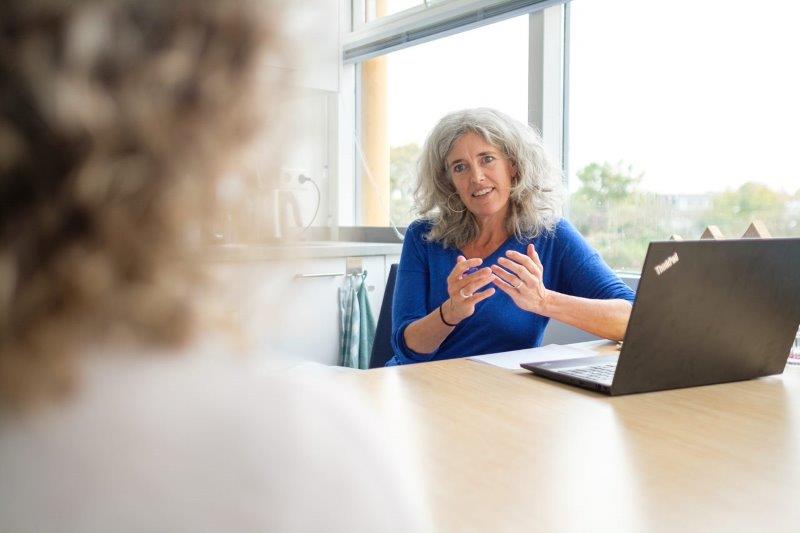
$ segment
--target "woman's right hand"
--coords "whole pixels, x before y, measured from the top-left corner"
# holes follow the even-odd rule
[[[483,287],[494,281],[496,277],[490,268],[486,267],[467,274],[468,270],[478,267],[482,262],[481,258],[466,259],[462,256],[458,256],[456,264],[447,279],[449,299],[443,304],[443,314],[448,323],[456,324],[475,313],[476,304],[494,294],[495,289],[491,288],[478,292]]]

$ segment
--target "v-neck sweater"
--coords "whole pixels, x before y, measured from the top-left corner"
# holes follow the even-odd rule
[[[406,327],[435,310],[448,299],[447,278],[462,252],[454,247],[444,247],[441,243],[427,239],[432,223],[419,219],[409,226],[405,235],[396,281],[392,312],[392,344],[394,356],[387,362],[387,366],[440,360],[536,347],[540,345],[549,318],[519,308],[508,295],[498,289],[492,296],[477,304],[473,315],[461,321],[434,352],[427,354],[417,353],[406,346],[404,335]],[[599,255],[567,220],[561,218],[552,231],[543,233],[531,239],[509,238],[483,260],[481,267],[491,266],[510,249],[526,255],[528,243],[533,243],[542,263],[545,288],[556,292],[585,298],[634,300],[634,293],[608,266]]]

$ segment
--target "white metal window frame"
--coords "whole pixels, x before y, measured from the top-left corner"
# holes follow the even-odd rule
[[[352,22],[351,31],[360,30],[370,24],[375,24],[384,23],[388,20],[396,19],[400,17],[408,16],[409,13],[428,9],[428,2],[421,0],[420,4],[393,14],[385,16],[370,22],[366,22],[367,14],[367,9],[366,5],[371,0],[352,0]]]
[[[528,117],[529,123],[540,131],[548,151],[561,162],[562,169],[566,170],[567,107],[566,102],[568,4],[563,0],[445,0],[434,5],[415,7],[368,23],[343,36],[343,58],[338,117],[340,123],[339,134],[347,136],[339,142],[339,177],[336,196],[338,200],[336,226],[362,225],[361,164],[353,135],[359,135],[360,62],[367,59],[523,14],[529,12]],[[447,27],[437,34],[398,42],[381,49],[379,53],[370,52],[359,56],[351,55],[352,60],[344,60],[348,50],[355,50],[369,43],[378,43],[389,35],[421,28],[433,28],[447,20],[456,20],[465,14],[478,12],[474,21],[455,27]],[[349,8],[354,26],[356,17],[363,16],[363,0],[351,0]]]
[[[353,0],[353,12],[360,10],[359,19],[354,19],[354,28],[343,40],[343,59],[345,63],[359,62],[410,46],[412,46],[523,14],[543,10],[554,5],[562,4],[567,0],[445,0],[429,5],[422,5],[380,18],[358,26],[359,20],[363,20],[363,10],[364,0]]]

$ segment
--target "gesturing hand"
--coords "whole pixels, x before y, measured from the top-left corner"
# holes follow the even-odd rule
[[[483,262],[481,258],[466,259],[462,256],[458,256],[456,264],[447,279],[449,299],[442,307],[443,314],[448,323],[456,324],[474,313],[476,304],[494,294],[495,288],[490,288],[484,291],[476,292],[496,279],[491,268],[485,267],[468,274],[467,270],[474,269]]]
[[[492,265],[492,270],[495,275],[495,285],[508,294],[518,307],[525,310],[542,314],[550,293],[545,287],[543,281],[543,266],[533,245],[529,244],[527,248],[527,255],[514,251],[506,251],[506,257],[498,258],[498,265]]]

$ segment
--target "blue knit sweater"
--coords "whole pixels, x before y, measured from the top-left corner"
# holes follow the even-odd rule
[[[498,289],[495,294],[477,305],[475,313],[458,324],[435,352],[428,354],[415,353],[406,346],[403,333],[408,325],[432,312],[448,298],[446,279],[462,252],[454,248],[444,248],[440,243],[427,241],[424,236],[430,229],[430,222],[416,221],[410,225],[406,233],[396,281],[392,319],[392,345],[395,356],[387,362],[387,366],[445,359],[528,348],[540,345],[548,318],[519,308],[505,293]],[[511,237],[483,261],[481,267],[493,265],[509,249],[525,254],[529,242],[533,243],[543,265],[545,287],[560,293],[594,299],[624,299],[633,302],[634,294],[614,273],[568,221],[561,219],[552,232],[542,234],[531,240],[520,241]]]

